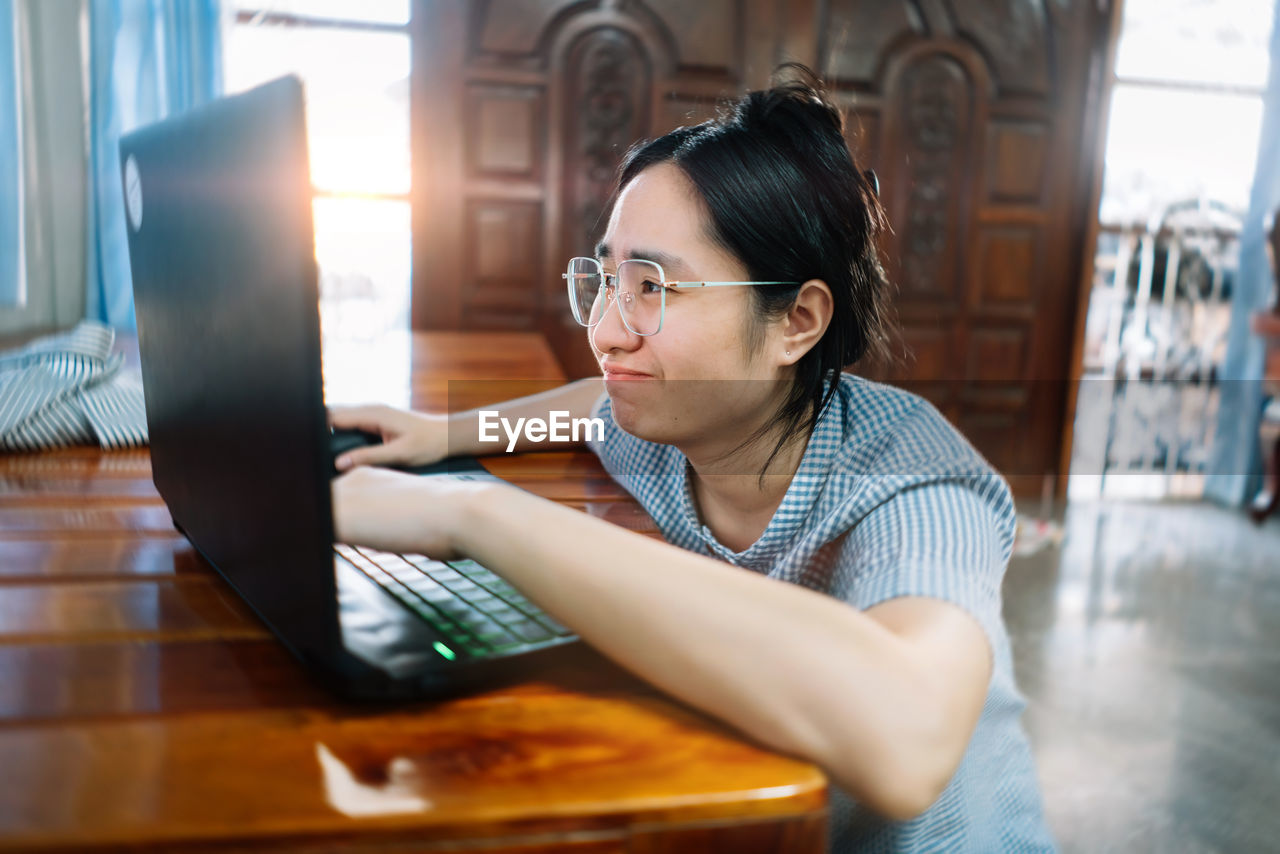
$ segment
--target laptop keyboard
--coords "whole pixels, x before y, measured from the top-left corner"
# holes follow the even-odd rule
[[[506,655],[551,645],[575,637],[571,631],[541,610],[500,577],[472,560],[436,561],[421,555],[402,555],[335,543],[335,551],[407,606],[459,648],[474,656]]]

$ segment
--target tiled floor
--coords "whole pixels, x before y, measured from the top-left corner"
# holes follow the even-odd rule
[[[1199,503],[1142,504],[1074,503],[1066,510],[1063,546],[1012,561],[1005,581],[1005,614],[1011,635],[1019,685],[1029,702],[1024,722],[1034,747],[1050,824],[1065,852],[1280,852],[1280,518],[1256,529],[1241,513]]]

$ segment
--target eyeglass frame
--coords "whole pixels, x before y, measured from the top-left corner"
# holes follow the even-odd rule
[[[665,300],[668,289],[731,286],[783,285],[799,286],[801,282],[783,281],[667,281],[664,270],[660,263],[648,259],[632,258],[619,262],[619,269],[625,264],[638,262],[650,265],[658,270],[659,286],[661,284],[659,320],[656,331],[645,333],[639,332],[630,324],[625,313],[619,308],[619,315],[625,327],[633,334],[643,337],[650,337],[661,332],[665,319]],[[591,329],[599,325],[607,313],[609,305],[594,323],[584,322],[578,318],[577,301],[574,279],[587,277],[593,274],[570,274],[567,269],[562,275],[566,282],[571,308],[575,321],[584,328]],[[584,256],[576,256],[568,260],[568,266],[572,266],[575,261],[587,261],[594,264],[602,281],[602,288],[610,305],[617,300],[616,293],[612,300],[608,300],[609,280],[614,280],[613,288],[616,292],[617,273],[607,275],[599,258]]]

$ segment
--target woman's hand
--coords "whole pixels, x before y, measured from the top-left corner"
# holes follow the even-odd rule
[[[372,547],[385,551],[423,553],[437,560],[458,557],[457,547],[469,502],[483,490],[503,487],[458,481],[445,477],[424,477],[382,469],[362,466],[333,480],[331,485],[335,539],[339,542]]]
[[[397,409],[387,405],[338,406],[329,408],[329,423],[335,428],[348,429],[352,428],[378,434],[382,437],[382,444],[357,448],[340,456],[335,462],[340,472],[361,465],[395,465],[416,466],[429,465],[448,456],[448,418],[442,415],[432,415]]]

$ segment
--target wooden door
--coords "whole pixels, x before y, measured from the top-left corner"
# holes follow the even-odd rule
[[[1100,162],[1093,141],[1110,16],[1092,0],[706,0],[694,4],[677,0],[418,0],[414,10],[413,132],[414,160],[414,327],[426,329],[522,329],[543,331],[571,377],[595,369],[583,334],[570,318],[560,273],[568,256],[589,253],[604,226],[605,205],[618,160],[633,141],[714,115],[716,100],[765,85],[777,62],[795,58],[821,71],[850,115],[849,138],[861,165],[876,168],[894,232],[886,241],[907,360],[895,370],[870,373],[905,384],[934,401],[1017,486],[1031,489],[1058,465],[1063,412],[1090,192]]]

